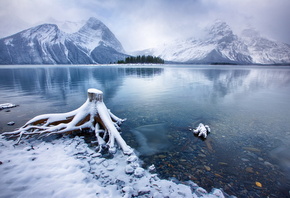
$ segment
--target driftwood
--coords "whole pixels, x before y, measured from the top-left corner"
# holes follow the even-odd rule
[[[6,132],[2,134],[14,137],[18,137],[17,144],[21,139],[22,137],[27,136],[29,137],[34,135],[47,136],[55,134],[60,134],[84,131],[86,130],[90,131],[94,131],[96,136],[100,151],[105,147],[107,147],[111,153],[116,152],[116,143],[120,146],[124,153],[125,154],[130,154],[134,151],[126,143],[121,136],[119,132],[119,125],[125,120],[119,118],[110,112],[107,108],[103,101],[103,92],[99,90],[95,89],[88,89],[88,99],[82,106],[75,110],[70,112],[58,114],[46,114],[37,116],[30,120],[23,126],[17,130],[12,132]]]

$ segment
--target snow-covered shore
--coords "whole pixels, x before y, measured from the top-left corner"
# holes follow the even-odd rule
[[[119,149],[112,159],[104,159],[100,154],[89,148],[83,139],[79,137],[70,138],[66,137],[49,142],[39,141],[24,142],[19,145],[14,146],[15,142],[6,140],[1,137],[0,142],[0,170],[1,174],[0,181],[0,198],[6,198],[22,197],[20,198],[33,197],[65,198],[84,197],[166,197],[229,197],[218,189],[213,189],[211,193],[207,193],[204,189],[191,182],[186,185],[182,184],[178,184],[168,180],[159,179],[157,174],[151,173],[140,166],[139,158],[133,153],[131,156],[125,155]]]

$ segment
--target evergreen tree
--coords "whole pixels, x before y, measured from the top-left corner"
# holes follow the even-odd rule
[[[141,56],[139,55],[135,57],[133,56],[126,57],[125,60],[120,60],[116,63],[120,64],[137,63],[153,63],[164,64],[164,60],[159,57],[156,57],[151,55],[145,56],[146,55]]]

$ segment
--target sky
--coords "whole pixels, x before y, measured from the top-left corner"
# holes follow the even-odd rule
[[[81,0],[0,0],[0,38],[5,37],[36,25],[50,22],[52,18],[59,21],[80,21],[95,17],[103,22],[115,35],[122,44],[125,50],[128,52],[150,48],[177,39],[202,36],[202,30],[207,26],[211,24],[217,19],[222,20],[229,24],[232,28],[235,34],[239,34],[241,30],[250,27],[254,28],[260,32],[265,37],[290,44],[290,0]]]

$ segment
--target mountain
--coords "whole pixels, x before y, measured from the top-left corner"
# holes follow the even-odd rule
[[[262,37],[260,35],[249,30],[245,30],[241,36],[235,35],[229,25],[222,21],[216,21],[213,25],[205,29],[205,34],[203,38],[191,38],[184,40],[177,40],[171,43],[165,44],[156,48],[136,52],[135,54],[149,54],[161,57],[161,58],[171,62],[193,63],[216,64],[290,64],[290,45],[272,41]]]
[[[82,64],[105,63],[115,62],[121,59],[125,59],[128,55],[124,54],[124,50],[121,44],[110,30],[100,21],[95,18],[90,18],[76,33],[66,33],[60,30],[56,24],[45,24],[34,27],[4,38],[0,39],[0,64]]]
[[[247,29],[242,32],[242,38],[243,42],[247,45],[249,53],[250,53],[252,58],[252,62],[256,63],[265,64],[285,64],[290,63],[290,45],[288,44],[270,40],[261,36],[260,35],[256,30],[251,29]]]

